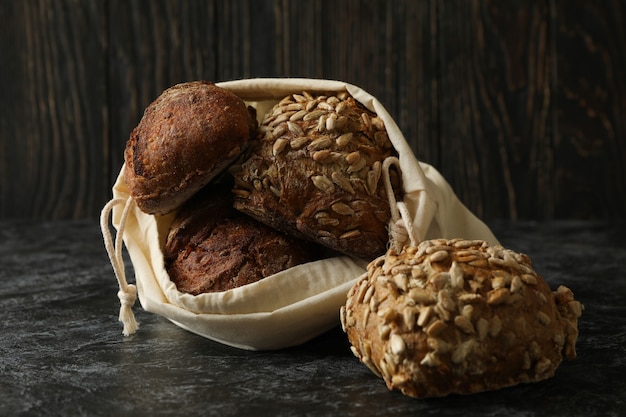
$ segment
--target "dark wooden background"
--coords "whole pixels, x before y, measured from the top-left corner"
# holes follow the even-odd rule
[[[626,0],[541,0],[495,1],[437,0],[263,0],[185,1],[163,0],[0,0],[0,218],[66,219],[95,217],[110,196],[110,188],[122,164],[124,143],[147,105],[164,89],[176,83],[196,79],[219,81],[242,78],[289,76],[337,79],[356,84],[380,99],[394,117],[419,158],[439,169],[465,204],[483,219],[592,219],[625,218],[626,205]]]

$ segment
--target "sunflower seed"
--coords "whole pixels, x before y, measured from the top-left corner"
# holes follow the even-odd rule
[[[319,218],[318,220],[318,224],[321,226],[338,226],[340,223],[341,222],[337,219],[329,217],[325,218]]]
[[[319,189],[325,192],[330,194],[334,192],[335,191],[335,187],[332,181],[325,176],[321,175],[317,175],[319,176],[312,176],[311,179],[314,185]]]
[[[467,304],[463,306],[461,310],[461,315],[467,319],[471,321],[474,308],[473,307],[471,304]]]
[[[375,314],[382,319],[384,324],[391,323],[396,317],[396,312],[391,308],[388,307],[377,311],[379,312]]]
[[[308,128],[311,130],[311,131],[321,133],[325,131],[326,121],[326,115],[322,115],[318,120],[317,125]]]
[[[367,162],[366,158],[360,158],[356,163],[349,166],[347,170],[348,173],[354,173],[358,172],[366,166]]]
[[[428,336],[435,337],[440,333],[446,328],[446,325],[444,321],[440,320],[436,320],[428,326],[425,331]]]
[[[290,116],[289,120],[293,122],[301,120],[308,112],[306,109],[303,109],[299,111]],[[300,105],[302,104],[297,104]]]
[[[249,191],[242,189],[235,188],[234,190],[233,188],[233,193],[238,196],[243,198],[247,198],[250,197],[251,193]]]
[[[513,294],[514,293],[518,291],[522,288],[523,284],[521,278],[518,276],[514,276],[512,279],[510,286],[510,290]]]
[[[451,280],[452,287],[459,289],[463,287],[464,281],[464,274],[463,270],[456,261],[453,261],[449,271]]]
[[[507,288],[499,288],[488,292],[487,297],[487,303],[491,305],[496,305],[500,304],[504,302],[509,298],[510,294],[510,290]]]
[[[328,159],[329,159],[331,152],[331,151],[327,149],[323,149],[325,150],[315,151],[312,155],[312,159],[317,162],[323,162]]]
[[[542,325],[546,326],[550,325],[551,321],[550,317],[545,313],[541,311],[536,312],[536,316],[538,320]]]
[[[288,105],[294,103],[293,99],[293,95],[291,96],[287,96],[282,99],[279,103],[279,106]]]
[[[331,175],[333,182],[339,186],[342,189],[347,192],[351,194],[355,194],[355,191],[351,184],[349,180],[340,173],[336,171],[334,171]]]
[[[290,132],[298,136],[303,136],[304,134],[304,132],[302,128],[296,123],[291,121],[287,121],[287,126]]]
[[[404,356],[406,349],[406,345],[403,339],[400,335],[396,334],[391,334],[389,341],[389,347],[392,354],[398,356]]]
[[[477,322],[476,324],[476,328],[478,335],[479,340],[483,341],[486,337],[488,332],[488,321],[484,318],[481,317]]]
[[[360,230],[352,230],[344,233],[339,236],[340,239],[347,239],[355,237],[360,235],[361,234]]]
[[[410,307],[405,307],[402,312],[403,320],[405,324],[405,325],[409,331],[413,331],[414,328],[416,323],[416,319],[415,315],[416,311],[414,308]]]
[[[373,165],[371,170],[368,171],[367,176],[367,190],[370,195],[375,195],[382,172],[382,165],[380,161],[376,161]]]
[[[361,155],[359,151],[355,151],[346,155],[345,160],[346,158],[346,162],[350,165],[353,165],[358,162],[361,158]]]
[[[480,259],[479,259],[468,262],[468,265],[473,266],[479,268],[484,268],[488,267],[488,262],[486,259],[482,258]]]
[[[288,140],[283,138],[279,138],[274,142],[272,150],[274,156],[276,156],[282,152],[285,148],[289,141]]]
[[[297,102],[301,103],[304,102],[311,100],[308,98],[303,94],[293,94],[293,97],[296,101]]]
[[[290,145],[291,148],[295,150],[300,148],[309,142],[309,137],[305,136],[301,136],[291,140]]]
[[[371,312],[373,313],[377,313],[380,302],[374,294],[370,300],[369,307]]]
[[[471,322],[466,318],[460,315],[454,318],[454,322],[455,326],[459,328],[462,331],[467,334],[474,334],[475,332],[474,328]]]
[[[408,289],[408,278],[406,274],[402,273],[398,273],[393,276],[393,281],[398,289],[405,293]],[[396,268],[392,268],[392,270],[394,269]]]
[[[468,355],[475,349],[476,345],[476,341],[473,339],[469,339],[456,347],[452,353],[451,357],[451,361],[455,364],[459,364],[465,361]]]
[[[536,363],[534,370],[535,374],[538,375],[543,375],[549,372],[552,366],[552,361],[551,363],[550,359],[544,357]]]
[[[371,297],[372,297],[374,292],[375,288],[374,286],[369,286],[363,297],[362,304],[369,304]],[[369,310],[369,306],[370,305],[366,305],[366,310]],[[364,315],[369,315],[369,311],[366,311],[366,314]]]
[[[333,139],[329,136],[328,135],[324,135],[314,140],[309,144],[307,148],[310,150],[319,150],[330,147],[333,143]]]
[[[483,298],[481,294],[469,293],[464,293],[459,295],[458,296],[457,298],[460,302],[469,304],[482,302]]]
[[[413,288],[409,290],[408,296],[415,302],[425,305],[430,305],[436,303],[436,297],[430,292],[424,289],[420,288]]]
[[[317,108],[320,109],[328,111],[334,111],[335,109],[335,107],[331,104],[327,102],[323,102],[323,101],[318,103]]]
[[[336,142],[337,146],[341,148],[345,147],[352,139],[353,138],[353,134],[352,132],[348,132],[343,134],[338,137],[337,136]]]
[[[284,111],[298,111],[303,109],[303,104],[301,103],[291,103],[284,106]]]
[[[352,215],[355,213],[353,209],[348,205],[344,203],[339,202],[331,205],[331,209],[335,212],[342,215]]]
[[[278,138],[282,136],[287,131],[287,127],[285,124],[281,124],[277,126],[276,126],[271,133],[271,134],[273,137],[274,138]]]
[[[491,285],[493,289],[497,289],[504,288],[505,286],[505,279],[501,276],[495,276],[492,280]]]
[[[305,121],[309,121],[317,119],[321,116],[327,114],[327,111],[325,110],[313,110],[303,117],[304,122]]]
[[[450,281],[450,276],[449,272],[439,272],[429,278],[429,280],[437,289],[441,289],[447,285]]]
[[[274,119],[268,126],[273,127],[279,124],[288,120],[294,113],[295,115],[295,111],[289,111],[291,112],[286,112],[281,114]]]
[[[491,337],[495,337],[500,333],[502,326],[501,320],[500,320],[499,316],[495,315],[491,320],[489,324],[489,334]]]
[[[281,195],[280,190],[279,190],[274,186],[273,185],[269,187],[270,190],[275,196],[280,197],[281,197]]]
[[[529,344],[529,348],[528,353],[529,353],[531,358],[535,360],[538,360],[541,356],[541,348],[538,343],[534,340]]]
[[[441,363],[437,357],[435,356],[434,352],[427,352],[426,354],[420,362],[420,365],[432,367],[436,367],[437,366]]]
[[[325,123],[325,127],[327,131],[333,131],[336,127],[337,116],[335,113],[331,113],[326,119]]]
[[[383,120],[377,116],[372,118],[371,117],[371,122],[374,127],[379,130],[382,131],[386,128],[385,127]]]
[[[364,130],[369,130],[367,129],[371,128],[371,120],[369,114],[368,114],[364,112],[364,113],[361,114],[361,118],[365,126],[364,125]]]
[[[343,332],[346,333],[347,329],[346,326],[346,322],[345,318],[346,314],[346,306],[344,305],[343,304],[340,308],[340,321],[341,327]]]
[[[460,249],[479,246],[484,242],[481,240],[459,240],[454,243],[453,246]]]
[[[456,305],[448,292],[444,290],[437,293],[437,304],[439,305],[446,310],[453,312],[456,311]]]
[[[537,281],[536,276],[535,276],[531,274],[522,274],[520,277],[523,282],[528,285],[536,285],[537,283]]]

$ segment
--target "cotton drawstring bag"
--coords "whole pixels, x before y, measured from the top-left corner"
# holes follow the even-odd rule
[[[254,283],[223,292],[195,295],[179,292],[166,272],[162,251],[173,215],[148,215],[136,206],[125,184],[123,166],[112,189],[113,197],[104,207],[101,214],[101,227],[106,249],[119,284],[120,320],[124,325],[123,334],[130,335],[139,329],[131,309],[137,297],[145,310],[162,316],[184,329],[220,343],[247,350],[273,350],[301,344],[339,325],[339,311],[351,286],[365,273],[368,261],[342,256],[307,263],[285,270]],[[435,168],[418,160],[393,119],[378,100],[357,86],[334,80],[304,79],[259,78],[232,81],[215,84],[231,91],[257,110],[257,117],[261,120],[267,111],[287,95],[304,92],[347,92],[383,120],[390,140],[399,155],[384,161],[383,177],[393,165],[401,171],[403,201],[396,201],[388,180],[386,181],[392,216],[389,227],[391,244],[400,247],[404,244],[435,238],[450,238],[481,239],[493,244],[499,243],[487,226],[468,210],[459,200],[447,182]],[[122,253],[123,244],[127,249],[135,275],[135,284],[128,283]],[[112,238],[109,221],[117,231]]]

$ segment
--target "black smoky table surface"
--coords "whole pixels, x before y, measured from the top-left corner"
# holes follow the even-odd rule
[[[144,311],[137,302],[133,310],[141,326],[135,336],[123,337],[117,317],[119,309],[116,280],[104,248],[96,220],[52,222],[1,221],[0,229],[0,416],[160,416],[179,415],[330,416],[409,415],[432,416],[618,416],[626,414],[626,308],[623,303],[626,298],[626,223],[569,221],[540,223],[500,221],[489,225],[504,246],[529,255],[537,272],[555,289],[560,283],[569,287],[585,308],[579,323],[578,358],[563,362],[552,379],[476,395],[417,400],[392,391],[353,356],[341,328],[334,329],[302,345],[277,351],[255,352],[228,347],[183,330],[162,317]],[[127,267],[128,278],[133,281],[132,267]]]

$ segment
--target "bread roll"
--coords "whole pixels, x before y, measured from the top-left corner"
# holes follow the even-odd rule
[[[252,131],[256,126],[256,119],[243,101],[231,92],[206,81],[194,81],[176,85],[166,90],[146,108],[142,119],[132,132],[125,149],[125,180],[131,194],[140,209],[149,214],[165,214],[171,212],[205,185],[241,154],[248,144]]]
[[[251,154],[236,174],[235,207],[262,222],[297,237],[311,240],[348,255],[369,259],[384,254],[388,240],[387,226],[390,216],[389,204],[381,176],[383,159],[395,153],[381,119],[344,92],[336,94],[311,94],[304,92],[286,97],[267,113],[260,125],[258,141],[253,145]],[[394,187],[398,190],[399,179],[394,173]]]
[[[179,208],[170,227],[164,249],[165,266],[170,278],[179,291],[197,295],[203,293],[224,291],[254,282],[273,274],[300,264],[319,259],[322,255],[313,244],[282,234],[235,210],[232,206],[231,184],[219,184],[208,185]]]
[[[415,398],[439,397],[454,393],[468,394],[551,378],[562,359],[576,357],[577,321],[583,307],[563,285],[553,292],[546,283],[533,269],[529,257],[482,241],[448,240],[424,241],[416,247],[406,247],[398,254],[391,248],[386,255],[370,263],[367,273],[349,291],[346,305],[341,308],[341,323],[352,345],[353,353],[376,374],[382,377],[389,388]]]

